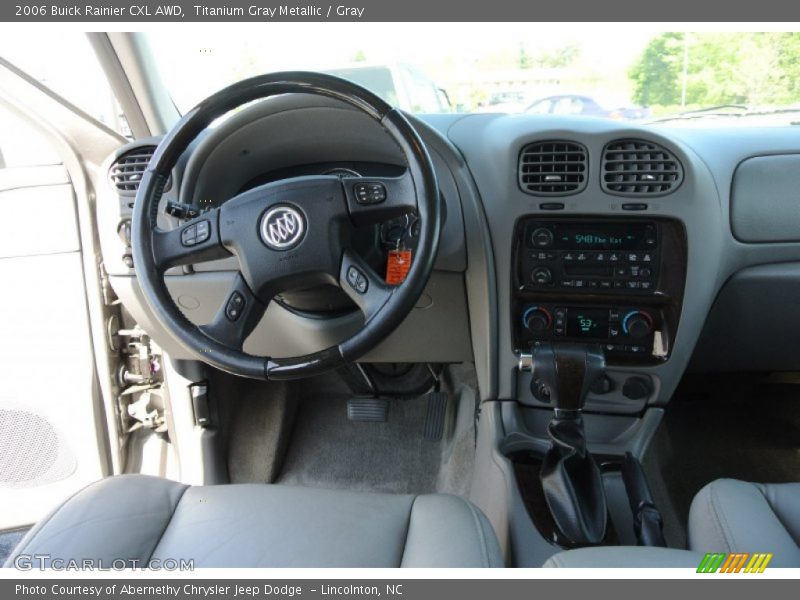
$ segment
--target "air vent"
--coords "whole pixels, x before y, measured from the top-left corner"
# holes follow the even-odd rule
[[[111,166],[109,172],[109,177],[112,185],[121,193],[125,195],[135,195],[139,187],[139,184],[148,164],[156,149],[156,146],[142,146],[122,154]]]
[[[565,195],[577,193],[586,186],[587,152],[583,145],[567,141],[546,141],[529,144],[522,149],[519,161],[519,184],[523,191],[537,195]]]
[[[601,183],[604,190],[610,193],[623,196],[650,196],[667,194],[673,191],[682,183],[683,171],[680,163],[674,155],[662,146],[648,141],[631,139],[613,141],[606,145],[603,153]]]

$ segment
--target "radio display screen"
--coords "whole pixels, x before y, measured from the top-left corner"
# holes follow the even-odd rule
[[[607,309],[578,308],[569,308],[567,316],[567,328],[566,333],[568,337],[587,338],[594,338],[603,339],[607,338],[609,330],[609,313]]]
[[[602,224],[590,224],[586,226],[558,226],[557,239],[559,247],[574,249],[625,250],[643,249],[649,246],[648,238],[654,239],[654,232],[650,226],[640,223],[621,226],[613,224],[606,225]]]

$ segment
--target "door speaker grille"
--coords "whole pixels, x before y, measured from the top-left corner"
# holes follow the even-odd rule
[[[0,406],[0,487],[21,488],[35,487],[66,479],[76,470],[76,461],[74,455],[52,423],[41,415],[25,410]]]

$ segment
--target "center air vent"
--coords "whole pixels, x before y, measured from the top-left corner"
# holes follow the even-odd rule
[[[139,187],[139,184],[148,164],[156,149],[156,146],[142,146],[126,152],[116,159],[110,168],[109,173],[109,178],[112,185],[121,193],[125,195],[135,195]]]
[[[683,181],[683,172],[680,162],[671,152],[659,145],[648,141],[632,139],[614,141],[606,145],[603,152],[601,182],[603,189],[612,194],[624,196],[650,196],[667,194],[675,190]]]
[[[518,174],[520,188],[527,193],[538,195],[569,195],[580,191],[586,186],[587,158],[587,150],[582,144],[566,141],[546,141],[529,144],[522,149],[519,160]]]

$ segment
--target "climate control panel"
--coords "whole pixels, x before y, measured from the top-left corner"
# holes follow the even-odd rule
[[[528,347],[537,341],[599,342],[607,353],[646,356],[662,351],[656,343],[656,334],[661,328],[662,318],[659,310],[632,306],[608,307],[554,304],[530,303],[521,307],[518,317],[518,341],[522,347]]]

